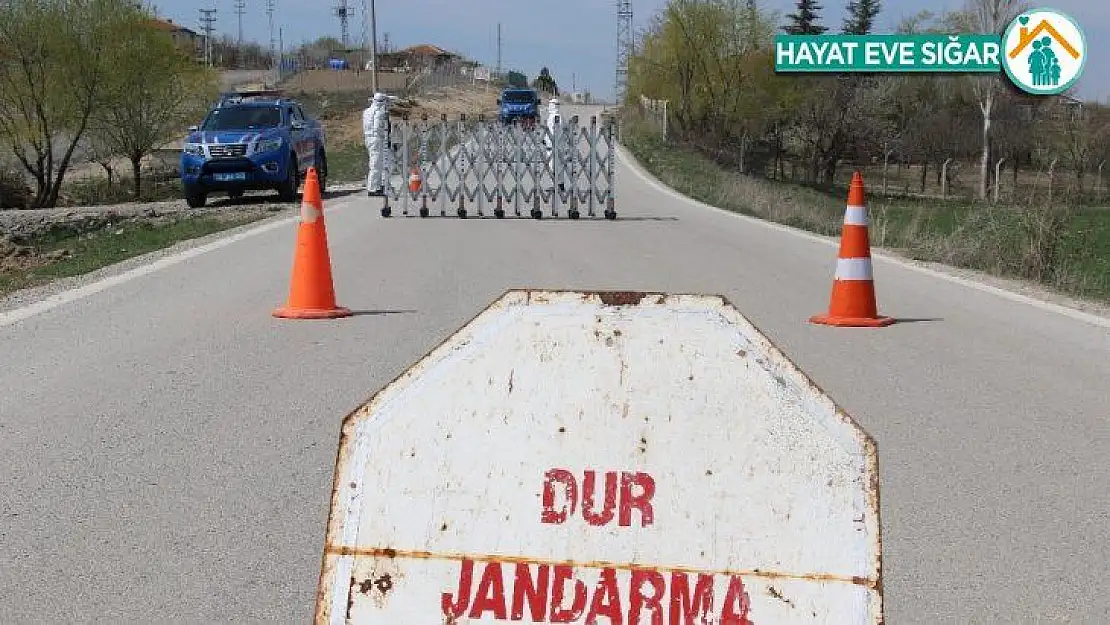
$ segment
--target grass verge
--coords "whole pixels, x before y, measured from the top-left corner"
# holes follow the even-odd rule
[[[0,295],[5,295],[18,290],[45,284],[57,279],[81,275],[130,258],[169,247],[179,242],[197,238],[250,223],[269,216],[264,212],[218,217],[188,217],[164,223],[134,221],[78,235],[48,235],[32,241],[27,245],[9,249],[6,257],[0,259]]]
[[[330,181],[337,183],[343,183],[364,181],[367,175],[368,167],[368,155],[364,144],[360,142],[345,142],[329,147],[328,156],[328,176]]]
[[[930,199],[877,197],[868,197],[871,245],[887,248],[912,258],[982,271],[996,276],[1030,280],[1067,295],[1110,301],[1110,207],[1055,204],[1002,205]],[[714,206],[825,235],[839,236],[847,196],[834,195],[812,188],[740,174],[722,166],[691,148],[663,142],[656,131],[633,120],[626,122],[623,144],[653,176],[685,195]]]

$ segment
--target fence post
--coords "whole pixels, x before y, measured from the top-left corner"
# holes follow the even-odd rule
[[[1106,162],[1105,160],[1101,160],[1098,165],[1096,190],[1099,192],[1104,192],[1103,183],[1103,178],[1102,176],[1103,168]]]
[[[893,149],[884,149],[884,157],[882,179],[882,194],[885,198],[887,194],[888,182],[888,168],[890,155],[893,153]]]
[[[947,199],[948,193],[948,168],[953,159],[949,158],[943,163],[942,170],[942,199]]]
[[[1048,201],[1050,205],[1053,201],[1054,187],[1054,176],[1055,168],[1059,159],[1058,157],[1053,159],[1048,169]]]
[[[665,143],[668,138],[668,101],[664,99],[662,103],[663,113],[662,125],[663,129],[663,139]]]
[[[998,160],[995,167],[993,198],[994,203],[998,203],[1000,194],[1001,180],[1000,173],[1002,166],[1007,159],[1004,157]]]

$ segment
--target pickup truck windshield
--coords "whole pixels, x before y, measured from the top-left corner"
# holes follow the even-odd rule
[[[202,125],[201,130],[210,131],[272,128],[280,126],[281,121],[281,110],[277,107],[243,106],[234,107],[221,108],[211,112]]]
[[[515,104],[528,104],[533,103],[535,99],[535,95],[529,92],[506,92],[503,97],[504,102]]]

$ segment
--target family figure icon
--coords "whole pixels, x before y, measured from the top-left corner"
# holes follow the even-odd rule
[[[1033,51],[1028,58],[1033,86],[1059,86],[1061,71],[1059,61],[1054,51],[1051,47],[1052,39],[1049,35],[1032,42]]]

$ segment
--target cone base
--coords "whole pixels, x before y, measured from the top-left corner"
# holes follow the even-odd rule
[[[896,321],[892,318],[888,317],[861,318],[843,317],[835,317],[828,315],[815,315],[809,319],[810,323],[840,327],[883,327],[891,325]]]
[[[286,306],[277,309],[273,311],[272,316],[279,318],[292,319],[330,319],[348,317],[353,314],[351,310],[343,307],[337,307],[330,309],[314,309],[294,308]]]

